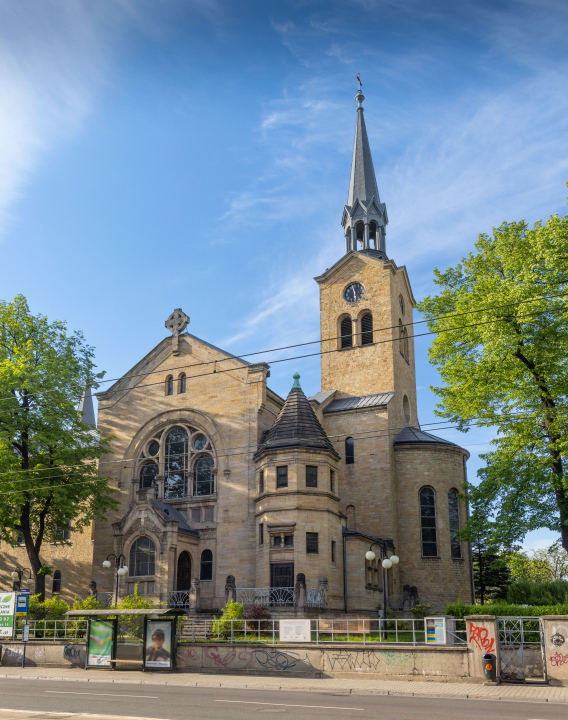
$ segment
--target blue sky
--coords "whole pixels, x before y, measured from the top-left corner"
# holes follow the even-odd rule
[[[0,254],[3,269],[0,298],[26,294],[33,311],[68,321],[69,328],[83,330],[108,378],[123,374],[165,336],[164,321],[176,306],[191,316],[189,331],[238,354],[318,338],[318,288],[313,279],[345,252],[340,221],[347,193],[355,119],[355,75],[361,72],[368,129],[381,197],[389,209],[387,252],[399,265],[406,264],[417,299],[432,291],[433,268],[454,264],[471,249],[477,235],[506,220],[535,220],[556,212],[564,214],[568,173],[568,5],[562,0],[467,2],[404,0],[247,1],[235,0],[27,0],[0,5]],[[319,390],[318,358],[273,365],[271,387],[285,396],[297,369],[307,394]],[[416,342],[420,421],[433,422],[434,397],[427,386],[438,381],[427,361],[428,338]],[[441,434],[466,446],[472,454],[469,476],[474,477],[491,431],[473,431],[464,437],[449,429]],[[547,545],[554,536],[542,530],[527,538],[527,545]]]

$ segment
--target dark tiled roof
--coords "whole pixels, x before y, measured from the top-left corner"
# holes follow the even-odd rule
[[[310,405],[308,400],[300,387],[293,387],[288,396],[275,422],[260,447],[255,456],[267,450],[288,447],[301,447],[326,450],[339,457],[327,436]]]
[[[457,445],[449,441],[407,425],[393,440],[393,444],[431,444],[446,445],[456,447],[460,447]]]
[[[364,408],[385,405],[394,397],[394,392],[383,393],[368,395],[345,398],[333,400],[328,406],[323,409],[323,413],[337,412]]]
[[[175,520],[178,521],[178,531],[190,535],[199,536],[199,532],[191,527],[183,515],[171,505],[154,500],[150,500],[151,504],[155,507],[159,514],[165,519]]]

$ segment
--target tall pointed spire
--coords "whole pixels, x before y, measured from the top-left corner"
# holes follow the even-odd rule
[[[379,194],[364,117],[362,85],[358,74],[358,91],[355,99],[357,103],[357,118],[347,205],[345,206],[341,224],[345,228],[346,252],[357,251],[372,255],[380,259],[386,259],[385,236],[385,226],[389,222],[385,204],[380,202]]]
[[[90,425],[94,428],[96,428],[96,422],[91,389],[86,383],[80,402],[76,410],[82,414],[82,422],[86,425]]]

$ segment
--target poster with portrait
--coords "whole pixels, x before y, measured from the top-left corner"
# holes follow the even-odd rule
[[[106,621],[90,620],[88,629],[87,650],[87,656],[86,663],[87,667],[100,667],[107,668],[111,667],[114,636],[114,621]]]
[[[148,619],[146,623],[144,660],[144,667],[148,669],[170,670],[173,669],[172,647],[173,633],[173,620],[162,620]]]

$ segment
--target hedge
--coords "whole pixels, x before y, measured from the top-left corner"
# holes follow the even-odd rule
[[[559,605],[537,606],[530,606],[526,607],[502,603],[487,605],[469,605],[458,603],[448,605],[445,610],[445,614],[462,619],[466,616],[471,615],[519,616],[534,616],[539,617],[545,615],[568,615],[568,604]]]

